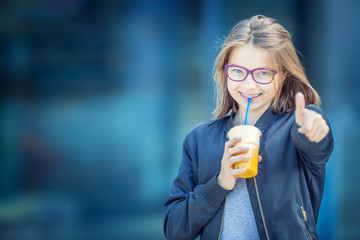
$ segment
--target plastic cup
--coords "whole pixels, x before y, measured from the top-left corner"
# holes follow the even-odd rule
[[[250,156],[250,160],[238,162],[234,164],[234,169],[244,168],[247,170],[243,173],[236,176],[243,178],[250,178],[256,176],[258,172],[258,160],[260,141],[261,131],[257,127],[250,125],[242,125],[233,127],[229,130],[228,134],[229,140],[236,137],[240,137],[241,141],[234,146],[238,146],[250,148],[248,152],[237,154],[238,155],[246,155]]]

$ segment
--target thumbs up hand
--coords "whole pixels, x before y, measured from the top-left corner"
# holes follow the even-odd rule
[[[305,108],[305,100],[304,95],[300,92],[298,92],[295,97],[295,103],[296,107],[295,112],[295,118],[296,122],[300,127],[297,132],[304,134],[311,142],[315,142],[317,143],[321,141],[325,137],[329,131],[329,128],[326,122],[323,118],[322,115],[314,111]]]

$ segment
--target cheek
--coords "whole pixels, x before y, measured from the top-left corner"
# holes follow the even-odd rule
[[[227,79],[227,88],[229,92],[233,91],[234,87],[233,82]]]
[[[234,82],[230,80],[227,80],[227,91],[230,96],[234,99],[236,98],[236,94],[237,92],[236,88],[236,84],[234,84]]]
[[[267,93],[268,96],[272,98],[276,95],[276,90],[277,92],[275,85],[276,84],[269,84],[269,86],[263,87],[263,91],[266,93]]]

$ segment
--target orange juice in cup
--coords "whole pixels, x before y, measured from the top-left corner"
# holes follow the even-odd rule
[[[241,161],[234,164],[234,169],[244,168],[247,170],[243,173],[236,176],[243,178],[250,178],[256,176],[258,172],[258,163],[259,147],[261,132],[257,127],[250,125],[242,125],[233,127],[229,130],[228,134],[229,140],[236,137],[240,137],[241,141],[234,146],[239,146],[248,148],[249,150],[248,152],[237,154],[240,155],[246,155],[250,156],[250,160],[246,161]]]

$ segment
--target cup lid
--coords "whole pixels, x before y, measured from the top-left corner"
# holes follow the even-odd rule
[[[229,130],[228,134],[227,134],[229,139],[231,139],[235,137],[241,137],[242,141],[247,142],[251,142],[259,145],[260,137],[262,135],[260,130],[256,127],[252,125],[240,125],[234,127]]]

